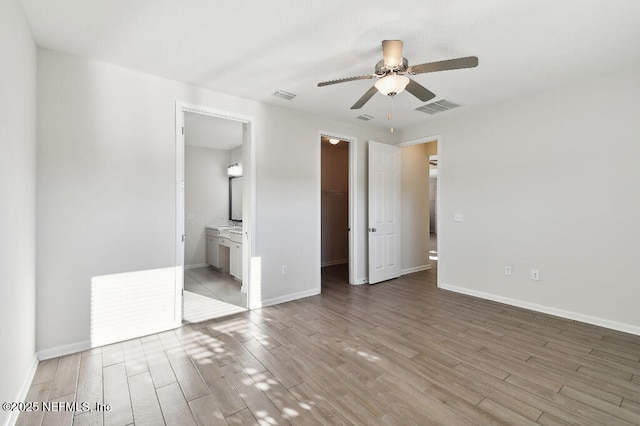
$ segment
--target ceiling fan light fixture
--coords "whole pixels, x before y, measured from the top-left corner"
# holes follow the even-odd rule
[[[392,74],[384,77],[375,82],[375,86],[381,94],[388,96],[394,96],[399,93],[403,91],[409,83],[410,79],[403,75]]]

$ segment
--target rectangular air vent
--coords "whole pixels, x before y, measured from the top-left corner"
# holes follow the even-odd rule
[[[283,90],[277,90],[276,92],[272,93],[273,96],[288,100],[290,100],[296,97],[296,95],[289,92],[287,92]]]
[[[364,121],[368,121],[373,119],[374,117],[370,115],[366,114],[364,114],[357,117],[357,118]]]
[[[430,103],[417,108],[416,110],[426,113],[430,114],[434,114],[442,112],[461,106],[461,105],[455,103],[451,101],[445,99],[441,99],[441,100]]]

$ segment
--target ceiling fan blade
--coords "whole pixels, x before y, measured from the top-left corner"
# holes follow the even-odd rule
[[[405,89],[410,93],[423,102],[425,102],[437,96],[432,92],[427,89],[423,86],[411,79]]]
[[[400,40],[382,40],[383,60],[385,66],[392,67],[398,66],[402,64],[402,58],[403,42]]]
[[[419,74],[433,72],[468,68],[472,68],[478,66],[478,58],[474,56],[466,57],[435,62],[420,64],[411,66],[409,72],[413,74]]]
[[[334,80],[322,82],[318,83],[317,87],[321,87],[325,86],[330,85],[347,82],[358,80],[369,79],[375,78],[377,76],[374,74],[365,74],[367,75],[363,75],[354,77],[350,77]]]
[[[374,85],[350,108],[353,109],[358,109],[360,108],[373,97],[378,90],[377,89]]]

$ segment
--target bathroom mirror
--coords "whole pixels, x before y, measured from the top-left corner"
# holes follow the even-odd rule
[[[229,177],[229,220],[240,222],[242,221],[242,217],[243,209],[242,205],[243,193],[243,186],[242,175],[237,177]]]

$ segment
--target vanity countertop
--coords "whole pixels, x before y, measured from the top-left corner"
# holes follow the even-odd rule
[[[208,235],[214,236],[229,237],[230,234],[242,234],[242,226],[218,225],[214,226],[206,226],[207,234]],[[209,230],[214,233],[208,232]]]
[[[227,230],[233,227],[230,225],[208,225],[204,228],[209,229],[220,230]]]

